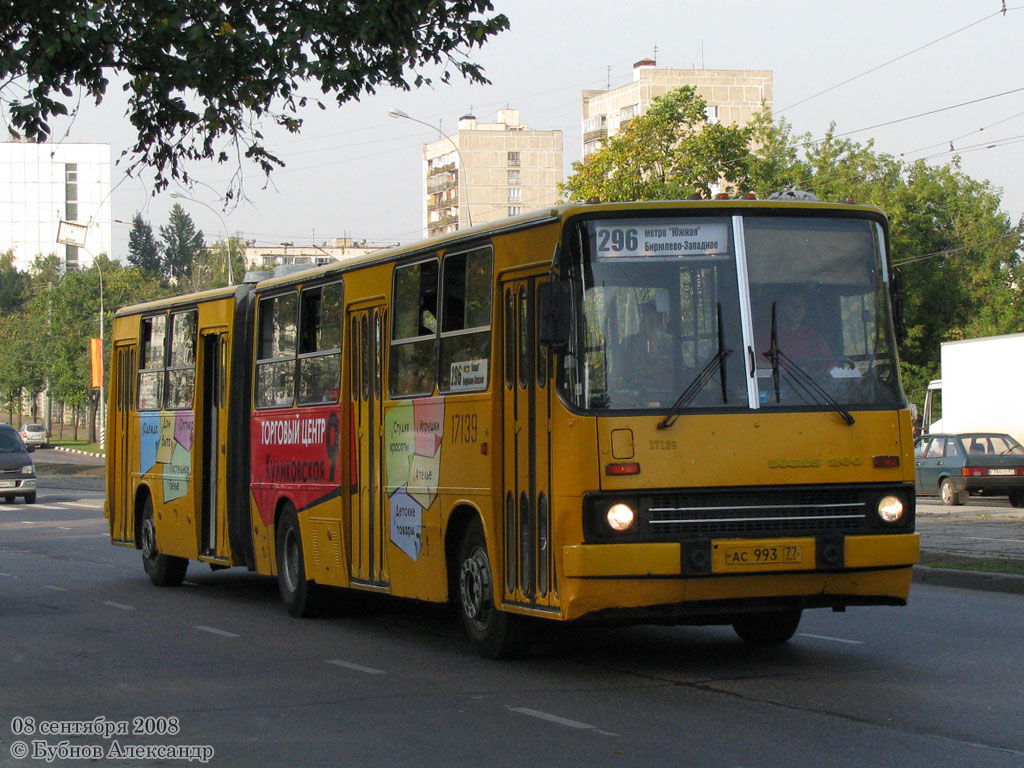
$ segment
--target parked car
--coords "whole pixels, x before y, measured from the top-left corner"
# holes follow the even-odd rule
[[[49,447],[47,428],[42,424],[24,424],[19,433],[23,441],[27,446],[44,447]]]
[[[927,434],[915,440],[916,487],[919,495],[939,495],[945,505],[960,505],[966,502],[970,495],[1007,496],[1014,507],[1024,507],[1024,446],[1008,434],[998,433],[962,433],[958,434]]]
[[[35,467],[30,454],[35,448],[25,445],[16,429],[8,424],[0,424],[0,499],[8,503],[18,496],[22,496],[27,504],[36,503],[36,480]]]

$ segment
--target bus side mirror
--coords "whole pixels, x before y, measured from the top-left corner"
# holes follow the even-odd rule
[[[541,345],[557,348],[564,348],[568,344],[571,328],[571,293],[568,284],[563,282],[545,282],[538,285],[538,340]]]

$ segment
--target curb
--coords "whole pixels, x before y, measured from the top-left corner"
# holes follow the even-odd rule
[[[105,453],[93,452],[72,449],[61,446],[52,446],[52,449],[56,451],[91,457],[98,458],[105,458]]]
[[[913,582],[941,586],[1024,595],[1024,576],[1020,575],[983,572],[979,571],[958,570],[916,565],[913,569]]]

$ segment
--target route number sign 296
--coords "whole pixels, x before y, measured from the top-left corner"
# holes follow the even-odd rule
[[[641,258],[672,258],[719,255],[729,253],[729,224],[727,220],[656,220],[632,220],[619,222],[603,221],[593,223],[594,245],[598,259]]]

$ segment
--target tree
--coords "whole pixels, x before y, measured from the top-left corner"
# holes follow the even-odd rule
[[[137,267],[147,274],[153,276],[159,276],[162,268],[160,246],[154,237],[151,225],[142,218],[141,213],[137,212],[133,218],[131,230],[129,234],[128,253],[127,259],[130,265]]]
[[[47,140],[54,117],[67,114],[83,96],[102,101],[112,77],[123,77],[128,95],[127,115],[137,132],[130,169],[144,163],[155,170],[157,192],[165,189],[171,179],[189,180],[182,162],[208,158],[223,162],[234,156],[250,158],[268,174],[282,162],[264,145],[259,121],[267,119],[294,133],[301,129],[300,110],[308,105],[301,88],[308,82],[340,105],[384,84],[405,89],[432,83],[426,71],[440,66],[439,81],[448,82],[453,71],[473,82],[486,83],[482,68],[467,58],[465,53],[510,26],[505,15],[482,16],[494,10],[489,0],[369,0],[293,2],[286,0],[192,0],[182,4],[161,0],[110,0],[100,3],[41,4],[35,0],[12,0],[0,24],[0,96],[6,99],[9,126],[31,140]],[[223,138],[234,144],[234,153],[223,147]]]
[[[721,183],[734,188],[744,188],[748,185],[747,162],[752,129],[732,125],[708,124],[706,120],[706,103],[691,86],[686,86],[655,99],[646,113],[633,119],[603,146],[582,162],[573,162],[574,174],[561,187],[573,201],[595,198],[605,201],[681,199],[700,191],[706,197]]]
[[[14,264],[14,253],[11,249],[0,254],[0,315],[17,311],[22,305],[25,298],[24,294],[31,278],[28,274],[18,271]]]
[[[196,230],[194,223],[189,215],[180,204],[175,203],[170,212],[168,224],[160,227],[163,249],[162,267],[164,274],[182,288],[193,289],[193,269],[205,248],[203,233]]]

